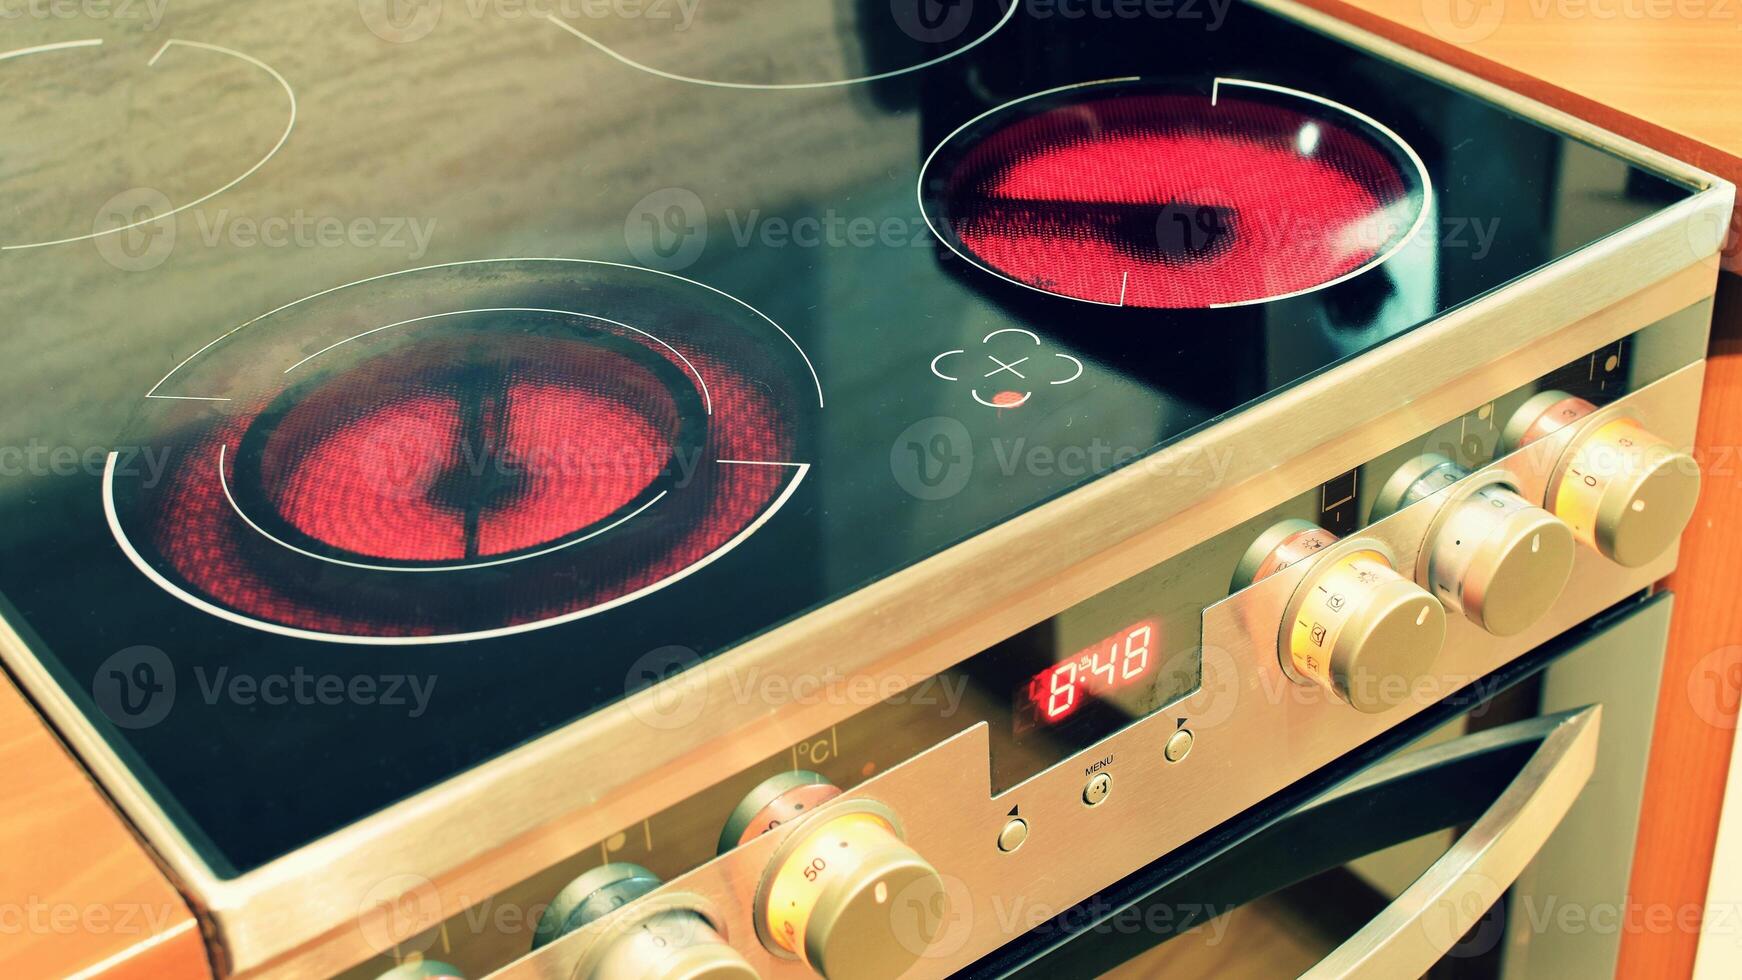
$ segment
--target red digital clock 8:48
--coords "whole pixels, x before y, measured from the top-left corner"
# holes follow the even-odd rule
[[[1161,628],[1154,620],[1143,620],[1124,628],[1111,636],[1062,660],[1033,676],[1025,687],[1032,717],[1040,724],[1053,725],[1073,715],[1086,704],[1128,687],[1146,682],[1160,659],[1157,648]]]

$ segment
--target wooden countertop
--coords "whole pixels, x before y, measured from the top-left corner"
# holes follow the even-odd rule
[[[1734,0],[1303,0],[1309,5],[1714,173],[1733,183],[1742,184],[1742,71],[1742,4]],[[1742,217],[1733,217],[1725,251],[1725,270],[1742,273]]]
[[[124,823],[6,675],[0,671],[0,771],[7,779],[0,819],[0,977],[101,977],[105,980],[207,977],[210,971],[197,923],[181,898]]]

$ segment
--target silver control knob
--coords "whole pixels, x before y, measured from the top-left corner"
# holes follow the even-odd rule
[[[378,976],[375,980],[465,980],[464,976],[457,968],[442,962],[430,960],[419,960],[415,962],[406,962]]]
[[[1557,391],[1544,391],[1530,398],[1510,419],[1503,432],[1505,449],[1513,451],[1570,426],[1579,427],[1553,468],[1544,505],[1569,525],[1576,537],[1619,564],[1634,568],[1648,563],[1675,544],[1692,515],[1700,488],[1700,470],[1693,457],[1647,430],[1637,419],[1621,410],[1600,410],[1589,401]]]
[[[661,980],[757,980],[756,972],[703,914],[691,908],[651,906],[646,912],[619,922],[599,936],[598,943],[575,971],[578,980],[630,980],[634,978],[657,978]],[[587,871],[563,888],[548,907],[535,927],[534,950],[603,919],[629,903],[661,887],[661,880],[646,869],[632,863],[612,863]]]
[[[1415,502],[1445,493],[1443,504],[1433,519],[1418,563],[1417,580],[1447,604],[1493,635],[1513,635],[1533,625],[1555,605],[1571,574],[1575,545],[1571,529],[1553,515],[1522,497],[1502,473],[1492,472],[1473,477],[1453,461],[1434,453],[1411,459],[1389,479],[1376,500],[1373,515],[1376,520]]]

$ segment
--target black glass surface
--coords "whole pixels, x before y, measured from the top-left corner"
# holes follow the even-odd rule
[[[544,22],[463,18],[397,43],[351,10],[311,13],[290,32],[281,5],[233,4],[205,20],[206,37],[273,66],[298,93],[296,125],[282,147],[245,181],[177,216],[168,250],[160,231],[0,252],[7,325],[0,348],[12,374],[1,401],[0,580],[8,620],[221,876],[243,872],[1033,507],[1612,233],[1689,193],[1594,149],[1242,4],[1222,18],[1066,18],[1020,9],[1006,21],[904,31],[879,3],[834,6],[809,72],[792,68],[790,40],[699,19],[680,37],[624,25],[620,61]],[[183,465],[178,434],[236,410],[221,403],[146,401],[156,384],[237,325],[279,309],[235,336],[311,355],[309,309],[345,317],[344,293],[280,311],[323,290],[420,265],[549,255],[659,268],[752,305],[792,338],[765,331],[759,359],[808,474],[774,515],[720,560],[637,600],[575,620],[466,642],[368,645],[272,633],[200,610],[146,577],[118,544],[103,503],[105,461],[163,479]],[[1142,310],[1091,305],[997,280],[938,245],[921,216],[916,181],[929,151],[965,122],[1007,101],[1066,85],[1130,75],[1207,92],[1218,75],[1309,91],[1383,122],[1424,161],[1435,201],[1423,231],[1381,266],[1320,291],[1231,310]],[[177,52],[154,71],[186,70],[184,99],[211,100],[183,159],[145,136],[180,117],[123,94],[161,39],[121,33],[102,49],[0,62],[0,71],[60,98],[111,103],[126,120],[121,184],[190,182],[162,196],[185,204],[249,167],[286,125],[283,90],[257,67]],[[69,204],[25,211],[15,239],[35,243],[83,231],[117,177],[95,164],[58,172],[48,165],[0,172],[9,194]],[[436,288],[517,307],[513,284],[428,274],[397,298],[391,283],[361,286],[381,309],[422,310]],[[1001,366],[1018,355],[984,338],[1010,328],[1058,370],[1019,390]],[[886,73],[958,49],[985,29],[987,40],[923,70],[852,84],[802,88],[725,88],[695,80],[788,84]],[[70,115],[66,141],[31,148],[47,161],[91,149]],[[947,350],[976,368],[945,381],[931,366]],[[197,360],[222,387],[221,365],[269,373],[265,363]],[[501,588],[440,599],[441,603],[501,602]],[[814,368],[822,403],[806,394],[803,361]],[[267,243],[273,218],[291,229],[283,246]],[[473,606],[459,619],[490,623],[492,609]],[[695,294],[674,282],[665,304]]]

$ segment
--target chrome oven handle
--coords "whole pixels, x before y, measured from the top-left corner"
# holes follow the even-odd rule
[[[1563,715],[1506,789],[1446,853],[1376,917],[1304,975],[1305,980],[1386,980],[1423,975],[1488,911],[1537,854],[1566,815],[1593,772],[1597,753],[1601,708],[1595,704]],[[1332,796],[1358,791],[1359,785],[1333,789]]]

